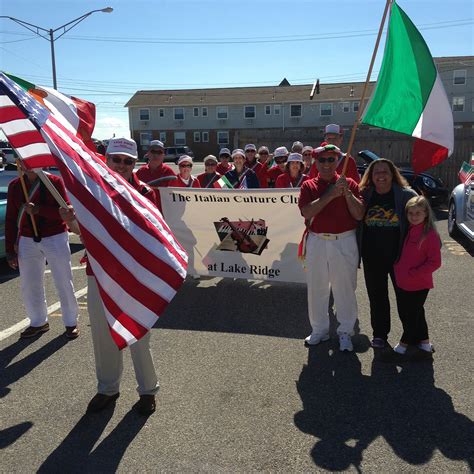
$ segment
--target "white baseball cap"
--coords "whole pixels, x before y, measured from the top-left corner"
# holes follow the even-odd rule
[[[335,134],[342,135],[343,133],[343,129],[337,124],[328,124],[325,128],[325,134]]]
[[[287,163],[292,162],[296,162],[303,163],[303,159],[301,154],[299,153],[290,153],[289,157],[288,155]]]
[[[220,156],[224,154],[228,154],[230,157],[231,153],[230,150],[227,148],[222,148],[219,153],[219,157]]]
[[[186,162],[193,163],[193,158],[187,155],[182,155],[178,160],[178,166],[182,163]]]
[[[214,155],[210,154],[211,155],[207,155],[204,159],[203,162],[205,163],[209,161],[214,161],[212,162],[218,163],[218,161],[216,157]]]
[[[244,151],[249,151],[249,150],[253,151],[257,151],[256,146],[253,144],[246,144],[244,148]]]
[[[130,157],[136,159],[138,158],[137,145],[135,141],[130,139],[124,138],[112,138],[109,142],[106,152],[109,155],[122,154]]]
[[[274,158],[278,157],[287,156],[289,153],[286,147],[282,146],[283,147],[277,147],[274,152]]]
[[[233,158],[238,155],[240,155],[245,158],[245,154],[243,150],[241,149],[234,149],[232,152],[232,158]]]
[[[162,141],[158,140],[152,140],[149,145],[150,147],[150,149],[155,148],[159,148],[164,149],[164,145]]]

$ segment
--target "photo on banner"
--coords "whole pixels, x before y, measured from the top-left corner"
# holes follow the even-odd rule
[[[194,275],[306,283],[306,277],[301,261],[297,258],[298,246],[304,227],[304,221],[297,205],[300,190],[287,189],[223,190],[213,189],[161,188],[160,192],[164,218],[176,237],[189,255],[188,274]]]

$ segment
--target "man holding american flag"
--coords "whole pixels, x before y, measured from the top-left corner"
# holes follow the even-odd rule
[[[103,328],[116,352],[128,346],[132,347],[144,338],[143,346],[148,347],[149,332],[183,283],[187,268],[187,254],[171,232],[158,209],[142,192],[141,183],[126,179],[126,170],[132,171],[136,156],[136,144],[128,140],[114,143],[108,162],[117,166],[116,173],[98,158],[71,129],[64,116],[40,103],[4,74],[0,72],[0,126],[27,168],[31,169],[57,165],[61,174],[80,229],[81,238],[86,248],[89,263],[97,289],[95,300],[101,302]],[[141,373],[142,360],[135,365],[139,382],[140,400],[136,407],[142,414],[151,414],[155,408],[155,394],[158,388],[155,371],[148,351],[149,360],[146,374]],[[117,398],[121,371],[121,357],[114,355],[115,369],[105,371],[111,377],[104,379],[104,388],[99,384],[99,397],[95,396],[89,405],[89,411],[100,411]]]

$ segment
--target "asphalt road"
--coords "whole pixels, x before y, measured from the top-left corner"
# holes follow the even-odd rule
[[[305,285],[218,279],[188,280],[152,332],[152,347],[161,383],[156,413],[144,420],[131,409],[137,398],[129,351],[125,351],[125,369],[120,396],[114,408],[98,415],[85,415],[85,409],[96,388],[92,347],[85,297],[81,297],[81,338],[66,343],[59,311],[53,309],[50,331],[34,341],[20,341],[16,333],[0,341],[0,472],[199,472],[299,472],[348,470],[354,472],[405,472],[419,470],[434,472],[471,472],[474,468],[474,414],[472,330],[474,265],[472,255],[447,236],[445,219],[438,224],[443,242],[443,268],[436,274],[434,290],[430,293],[426,306],[431,336],[437,350],[434,363],[409,363],[398,366],[380,362],[369,345],[370,329],[367,298],[362,275],[359,271],[360,333],[354,337],[355,353],[339,353],[336,338],[311,349],[304,348],[303,339],[309,332]],[[19,295],[19,275],[0,267],[0,333],[26,317]],[[76,290],[86,287],[83,268],[73,270]],[[394,311],[390,340],[393,345],[402,331]],[[57,302],[50,274],[46,275],[48,305]],[[82,251],[77,241],[72,245],[74,268],[78,267]]]

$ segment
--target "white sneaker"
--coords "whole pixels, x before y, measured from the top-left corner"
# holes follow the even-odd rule
[[[329,335],[327,334],[321,334],[312,332],[309,336],[305,338],[305,343],[309,345],[316,345],[320,343],[321,342],[329,340]]]
[[[341,333],[339,336],[340,351],[349,351],[349,352],[353,351],[353,346],[351,338],[349,334],[345,333]]]

